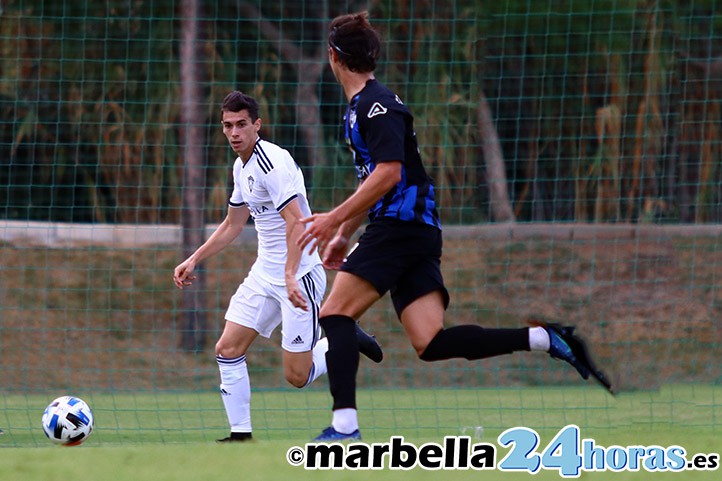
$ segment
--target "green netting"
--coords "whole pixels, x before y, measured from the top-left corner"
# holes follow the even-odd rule
[[[720,429],[719,385],[722,380],[720,285],[722,194],[720,173],[722,46],[720,6],[711,1],[489,1],[263,2],[203,2],[193,14],[181,0],[126,1],[6,0],[0,3],[0,429],[0,447],[45,444],[38,422],[46,402],[61,394],[81,394],[101,407],[108,442],[173,442],[209,439],[226,431],[212,346],[220,333],[227,301],[256,256],[252,233],[204,266],[198,323],[189,322],[187,298],[171,284],[172,271],[192,245],[182,246],[179,230],[191,217],[212,228],[225,216],[233,156],[220,129],[219,105],[228,90],[242,89],[260,100],[264,137],[288,148],[305,171],[314,210],[326,211],[355,189],[355,175],[339,128],[346,101],[326,63],[326,24],[336,15],[367,7],[385,42],[378,77],[396,91],[414,113],[421,150],[437,187],[446,234],[443,268],[453,298],[446,325],[470,322],[513,328],[538,315],[576,324],[621,390],[647,392],[639,403],[615,400],[544,355],[522,354],[475,363],[452,361],[428,365],[418,361],[386,299],[361,319],[383,344],[388,358],[382,366],[361,365],[359,386],[386,393],[362,407],[368,429],[383,435],[389,427],[415,434],[442,434],[463,426],[509,427],[508,413],[529,410],[531,427],[557,429],[571,412],[580,423],[596,427],[631,422],[619,412],[637,412],[642,425]],[[279,438],[312,435],[327,422],[329,399],[324,379],[305,392],[289,389],[283,380],[278,333],[270,341],[258,340],[249,356],[252,386],[259,392],[253,415],[258,435]],[[187,45],[195,47],[196,115],[189,115],[183,69],[189,65]],[[385,390],[403,388],[432,414],[422,417]],[[547,418],[538,412],[539,404],[560,402],[560,414]],[[709,408],[704,421],[688,415],[690,406]],[[196,35],[186,43],[188,18],[195,19]],[[189,168],[200,174],[193,185],[183,183]],[[681,383],[692,386],[692,399],[683,388],[656,390]],[[187,202],[197,186],[202,194]]]

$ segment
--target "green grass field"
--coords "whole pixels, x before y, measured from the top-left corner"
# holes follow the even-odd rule
[[[373,475],[373,479],[529,479],[531,474],[494,471],[425,471],[419,467],[410,471],[309,471],[288,465],[285,456],[290,446],[302,446],[329,422],[328,393],[324,390],[295,391],[291,390],[255,391],[253,401],[254,443],[221,447],[212,441],[227,432],[224,414],[217,393],[170,393],[82,394],[95,411],[96,427],[88,442],[77,448],[54,447],[45,438],[40,427],[40,418],[48,397],[5,394],[0,409],[0,425],[5,431],[0,440],[0,479],[10,481],[59,480],[75,479],[131,481],[191,480],[362,479]],[[386,442],[396,434],[419,446],[425,442],[442,443],[444,436],[470,435],[473,442],[497,444],[497,462],[509,451],[497,443],[497,436],[509,427],[524,426],[539,432],[542,447],[565,425],[578,424],[583,438],[593,438],[598,446],[683,446],[689,454],[722,452],[722,387],[693,385],[670,385],[659,391],[638,391],[613,397],[592,385],[572,388],[518,388],[458,390],[366,390],[359,392],[360,418],[365,443]],[[636,472],[582,472],[583,479],[658,479],[660,473]],[[664,474],[686,479],[719,480],[719,470]],[[559,479],[556,470],[536,474],[534,479]]]

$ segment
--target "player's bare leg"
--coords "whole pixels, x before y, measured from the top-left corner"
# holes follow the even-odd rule
[[[295,352],[283,351],[283,362],[285,379],[292,385],[298,388],[302,388],[308,385],[322,375],[326,373],[326,367],[325,354],[327,350],[328,341],[324,338],[319,340],[312,351],[300,352]]]
[[[443,297],[440,291],[434,291],[416,300],[404,309],[400,317],[401,323],[416,353],[420,357],[434,337],[443,329],[444,311],[444,304]]]

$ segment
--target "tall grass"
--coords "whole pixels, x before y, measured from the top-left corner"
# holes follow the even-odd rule
[[[612,239],[531,240],[445,239],[442,268],[453,299],[446,317],[446,325],[473,323],[488,327],[521,327],[528,316],[541,316],[577,325],[596,356],[620,389],[648,388],[671,382],[718,382],[721,376],[719,334],[718,266],[722,263],[722,255],[716,238],[672,239],[642,239],[633,237]],[[107,247],[50,249],[43,247],[0,245],[0,265],[4,266],[0,295],[0,373],[3,388],[13,392],[60,388],[117,390],[178,389],[206,389],[217,386],[218,378],[212,346],[222,330],[227,302],[255,259],[255,244],[243,242],[209,261],[202,275],[205,280],[207,327],[201,334],[210,342],[202,353],[185,353],[177,347],[184,330],[181,292],[173,287],[170,274],[182,254],[168,247],[125,249]],[[378,387],[418,387],[440,382],[445,387],[548,385],[580,383],[576,372],[544,355],[523,353],[476,363],[460,360],[421,365],[400,326],[387,297],[359,320],[378,337],[392,362],[380,377],[373,365],[362,364],[359,376],[364,385]],[[248,355],[255,387],[283,387],[279,332],[271,340],[257,339]]]

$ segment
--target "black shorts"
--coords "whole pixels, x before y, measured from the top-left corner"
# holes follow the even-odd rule
[[[370,282],[382,297],[388,290],[398,317],[409,304],[432,291],[440,290],[444,299],[444,308],[449,306],[449,294],[444,285],[440,264],[443,240],[441,230],[433,226],[418,223],[401,221],[393,219],[382,219],[370,223],[360,238],[357,245],[349,254],[341,270],[353,274]]]

